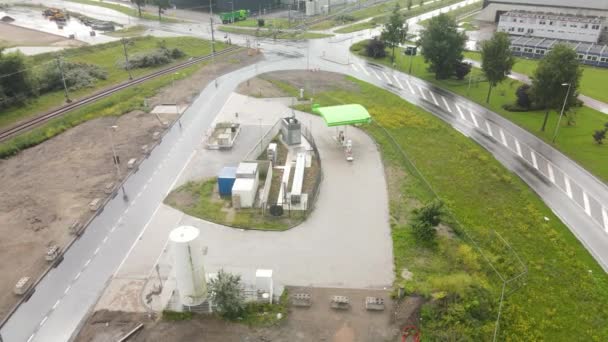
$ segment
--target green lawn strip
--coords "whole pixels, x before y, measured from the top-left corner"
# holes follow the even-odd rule
[[[290,23],[288,19],[282,18],[259,18],[264,20],[265,24],[263,27],[267,27],[271,26],[281,28],[288,28],[292,26],[295,22]],[[235,22],[230,24],[225,24],[227,25],[239,27],[258,27],[258,18],[248,18],[248,19],[240,21]]]
[[[483,4],[483,1],[479,1],[468,5],[463,6],[445,13],[452,17],[457,19],[460,16],[467,15],[470,13],[477,11],[481,9]],[[417,23],[424,26],[426,26],[426,25],[430,19],[427,19],[419,22]]]
[[[376,27],[378,24],[373,18],[372,20],[347,26],[340,29],[334,31],[334,32],[339,33],[350,33],[367,29],[371,29]]]
[[[600,341],[608,339],[605,322],[608,317],[608,276],[568,229],[521,179],[507,170],[484,149],[439,119],[393,94],[357,80],[350,79],[360,87],[360,92],[337,90],[316,94],[315,102],[323,106],[350,103],[362,104],[369,110],[375,122],[385,127],[438,195],[446,204],[461,228],[476,240],[502,272],[514,271],[513,256],[489,233],[494,230],[501,234],[524,261],[529,270],[524,286],[507,297],[501,322],[500,340],[560,340],[567,336],[576,336],[579,340]],[[462,285],[471,282],[495,295],[499,292],[502,283],[497,281],[479,255],[472,251],[470,241],[457,232],[455,238],[440,238],[437,247],[430,249],[421,247],[412,237],[407,227],[399,223],[402,217],[407,217],[413,203],[425,202],[434,197],[421,179],[403,159],[377,126],[371,125],[364,128],[378,143],[388,169],[392,166],[399,166],[403,174],[393,173],[402,183],[395,187],[390,174],[388,179],[395,263],[398,282],[402,282],[399,274],[404,266],[415,275],[413,280],[406,283],[406,289],[428,295],[449,288],[459,288],[451,279]],[[488,340],[491,336],[496,311],[494,306],[484,323],[471,339]],[[450,318],[434,317],[423,309],[423,316],[430,319],[422,322],[424,336],[439,334],[441,325],[437,320]],[[454,321],[446,324],[457,327],[467,322]],[[468,298],[467,305],[475,305],[475,298]],[[455,303],[454,312],[465,309]]]
[[[422,56],[417,56],[412,59],[412,71],[413,75],[456,93],[480,104],[512,121],[548,143],[551,143],[559,115],[560,114],[552,110],[544,133],[540,131],[545,111],[515,112],[509,112],[501,107],[505,104],[515,103],[515,91],[521,83],[517,81],[508,79],[493,90],[489,106],[485,101],[488,89],[488,85],[479,69],[473,69],[472,76],[473,81],[470,89],[468,89],[468,76],[465,80],[459,81],[454,79],[444,80],[436,80],[433,73],[429,72]],[[576,125],[568,126],[566,120],[562,120],[557,141],[553,146],[558,149],[604,181],[608,181],[608,145],[598,145],[592,140],[592,135],[595,130],[601,129],[608,120],[608,116],[588,107],[577,108]],[[396,55],[396,66],[399,71],[408,72],[411,58],[400,53]],[[361,56],[364,52],[364,43],[357,43],[350,49]],[[390,67],[390,57],[382,59],[370,59],[376,63],[383,64]],[[387,57],[389,53],[387,49]]]
[[[264,216],[259,208],[244,208],[234,211],[232,216],[226,208],[230,207],[230,198],[213,199],[217,181],[216,177],[196,182],[191,181],[172,191],[165,200],[165,203],[191,216],[220,224],[237,228],[277,231],[282,231],[290,228],[302,222],[304,218],[304,213],[296,212],[292,213],[291,216],[274,217],[267,214]],[[181,203],[174,198],[186,196],[192,199],[191,203]]]
[[[77,99],[90,95],[100,90],[128,80],[128,73],[121,67],[124,61],[123,46],[119,41],[110,43],[65,50],[62,55],[66,61],[94,64],[103,68],[107,73],[107,79],[96,82],[93,87],[85,88],[70,92],[70,98]],[[148,37],[133,38],[133,44],[128,47],[129,54],[132,55],[158,48],[158,44],[164,40],[167,48],[178,48],[185,52],[186,56],[174,62],[174,64],[182,62],[191,57],[206,55],[212,51],[209,41],[191,37],[176,37],[158,38]],[[4,127],[60,106],[64,104],[64,94],[63,90],[47,93],[31,99],[26,105],[3,109],[0,113],[0,127]],[[54,54],[49,53],[28,57],[28,63],[34,67],[34,72],[39,72],[48,65],[54,65]],[[133,77],[138,77],[170,66],[172,64],[148,68],[140,68],[131,70]],[[227,47],[222,43],[216,42],[217,52]]]
[[[608,69],[590,66],[586,65],[582,65],[583,70],[579,90],[583,94],[598,100],[608,103],[608,93],[605,89],[606,82],[608,82]],[[530,76],[532,77],[538,65],[538,60],[521,58],[517,57],[512,71]],[[481,62],[481,57],[479,52],[466,52],[464,57]]]
[[[66,1],[77,3],[101,7],[108,8],[133,17],[139,17],[139,13],[135,5],[132,5],[135,7],[129,7],[109,2],[89,0],[68,0]],[[142,9],[142,14],[141,19],[157,21],[159,20],[158,15],[147,12]],[[181,22],[181,21],[171,17],[161,16],[161,21],[165,22],[176,23]]]
[[[255,36],[266,38],[273,38],[273,32],[267,28],[263,28],[259,30],[258,34],[256,30],[234,27],[224,25],[219,27],[219,31],[244,35]],[[329,34],[325,34],[305,31],[301,32],[294,32],[282,31],[276,35],[276,39],[290,39],[294,40],[307,39],[313,39],[326,38],[334,35]]]
[[[147,29],[145,26],[139,25],[129,27],[111,32],[104,33],[107,35],[114,37],[129,37],[142,35]]]
[[[61,117],[54,119],[43,125],[8,140],[4,142],[0,143],[0,158],[5,158],[15,154],[24,149],[36,145],[86,121],[105,116],[118,116],[137,109],[146,110],[150,110],[144,107],[144,99],[154,96],[162,88],[169,85],[175,80],[179,80],[188,77],[201,68],[210,62],[203,62],[180,70],[178,75],[171,74],[158,77],[139,85],[127,88],[100,100],[69,112]]]

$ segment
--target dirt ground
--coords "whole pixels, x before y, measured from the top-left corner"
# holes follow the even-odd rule
[[[415,297],[410,297],[399,303],[391,301],[388,291],[378,290],[333,289],[329,288],[288,288],[291,295],[301,292],[311,294],[312,305],[308,307],[290,307],[288,317],[278,326],[252,328],[242,324],[228,322],[209,316],[199,316],[187,321],[169,322],[142,314],[119,312],[98,311],[87,322],[76,339],[77,342],[97,342],[116,341],[140,323],[144,323],[144,327],[130,342],[146,341],[171,341],[240,342],[245,341],[258,342],[307,342],[311,341],[344,342],[365,342],[400,341],[399,332],[402,327],[417,322],[422,299]],[[366,311],[364,304],[366,296],[385,298],[385,311]],[[343,295],[349,298],[351,306],[348,310],[337,310],[330,308],[330,298],[335,295]]]
[[[86,122],[41,144],[26,150],[13,157],[0,161],[0,244],[0,317],[4,317],[19,298],[11,291],[19,278],[26,275],[36,279],[48,265],[44,259],[46,247],[53,243],[63,247],[73,238],[68,231],[69,225],[76,220],[86,221],[92,214],[87,204],[94,199],[108,197],[104,192],[105,185],[117,179],[116,170],[112,162],[112,152],[109,142],[111,125],[119,126],[112,135],[120,161],[122,177],[127,174],[126,162],[131,158],[141,158],[141,146],[154,144],[152,133],[162,130],[156,116],[140,111],[135,111],[118,117],[105,117]],[[213,79],[207,65],[190,78],[174,82],[174,86],[163,90],[148,101],[151,106],[163,103],[167,98],[177,99],[180,104],[186,104]],[[219,75],[255,62],[261,56],[249,57],[244,51],[233,55],[216,65]],[[167,115],[161,119],[168,121],[175,121],[175,115]]]
[[[0,42],[5,46],[66,46],[73,47],[85,45],[85,43],[77,40],[65,38],[61,36],[35,30],[21,27],[6,23],[0,22]]]

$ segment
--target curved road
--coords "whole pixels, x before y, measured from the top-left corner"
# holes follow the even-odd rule
[[[239,83],[260,73],[279,70],[315,68],[347,74],[391,91],[436,115],[489,150],[495,157],[529,184],[578,237],[605,269],[608,261],[608,214],[605,207],[608,202],[608,187],[565,156],[529,133],[499,116],[461,97],[437,88],[421,80],[371,64],[347,54],[351,42],[367,38],[374,31],[361,35],[340,36],[329,39],[306,42],[260,42],[266,56],[264,61],[220,77],[217,88],[211,84],[204,89],[182,118],[183,129],[175,124],[141,165],[139,171],[127,180],[125,188],[131,199],[127,203],[119,196],[110,201],[104,210],[65,254],[65,260],[41,281],[32,297],[22,305],[0,330],[4,341],[68,341],[102,292],[106,283],[117,269],[178,177],[218,111]],[[173,25],[161,24],[161,29],[171,34],[177,33],[207,36],[207,32],[200,30],[194,33],[184,24]],[[232,35],[232,42],[244,42],[247,38]]]

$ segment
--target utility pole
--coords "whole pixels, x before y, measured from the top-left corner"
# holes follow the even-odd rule
[[[57,55],[56,59],[59,70],[60,71],[63,84],[64,88],[66,101],[67,103],[71,103],[72,101],[69,96],[68,90],[64,74],[63,66],[61,61],[61,57]]]
[[[122,40],[121,38],[121,42],[123,45],[123,49],[126,63],[125,65],[126,69],[128,72],[129,76],[129,80],[133,80],[132,75],[131,73],[129,60],[128,58],[127,45],[129,42],[128,40],[123,38]]]
[[[212,0],[209,0],[210,8],[210,25],[211,29],[212,47],[212,53],[215,54],[215,50],[214,41],[215,43],[214,36],[213,17]]]

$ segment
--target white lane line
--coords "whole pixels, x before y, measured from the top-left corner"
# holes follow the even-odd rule
[[[549,162],[547,165],[548,170],[549,178],[552,183],[555,183],[555,180],[554,171],[552,166]]]
[[[444,104],[449,112],[452,113],[452,110],[449,105],[447,101],[444,96],[441,96],[442,99]]]
[[[188,166],[192,159],[195,155],[196,154],[196,150],[192,152],[184,166],[177,176],[174,181],[170,186],[165,196],[167,196],[171,191],[180,178],[182,174]]]
[[[374,69],[370,69],[374,75],[378,80],[382,80],[379,75],[378,75]]]
[[[591,212],[589,200],[587,193],[583,191],[583,195],[584,209],[588,216],[591,216]]]
[[[115,231],[116,227],[117,226],[113,226],[110,231],[112,233]]]
[[[60,302],[59,298],[52,307],[52,310],[55,310],[56,309]]]
[[[406,79],[406,84],[407,84],[409,89],[412,94],[415,94],[414,90],[409,81],[409,80]]]
[[[369,73],[363,65],[359,64],[359,66],[367,76],[371,76],[370,75]]]
[[[44,325],[48,318],[48,316],[45,316],[42,320],[39,325],[42,327]]]
[[[386,79],[388,83],[392,85],[393,84],[391,80],[388,76],[383,70],[382,73]]]
[[[350,64],[350,65],[355,72],[359,72],[359,71],[355,65],[356,64]]]
[[[475,126],[478,128],[479,128],[479,125],[475,114],[471,111],[469,111],[469,113],[473,121]]]
[[[130,208],[129,206],[126,210],[125,208],[124,214],[127,214],[129,212]]]
[[[531,156],[533,167],[538,170],[539,169],[536,157],[535,152],[531,150]]]
[[[397,77],[393,74],[393,77],[400,88],[401,89],[403,90],[404,89],[403,85],[402,85]]]
[[[499,131],[500,135],[503,145],[507,146],[508,147],[507,141],[504,133],[502,129],[503,128],[499,128]]]
[[[465,116],[463,112],[460,107],[456,104],[455,105],[455,106],[457,110],[459,113],[460,117],[464,120],[466,120]]]
[[[608,233],[608,210],[606,208],[602,207],[602,215],[604,223],[605,232]]]
[[[86,267],[90,264],[91,260],[92,259],[89,259],[85,262],[84,267]]]
[[[523,156],[520,144],[518,140],[515,140],[516,150],[519,157],[523,157]]]
[[[107,242],[108,238],[108,236],[107,236],[102,240],[102,244],[105,244]]]
[[[75,276],[74,280],[79,280],[77,279],[81,276],[82,272],[80,272]]]
[[[419,85],[417,85],[418,88],[424,100],[428,100],[427,99],[421,86]]]
[[[436,106],[439,106],[439,104],[433,92],[431,91],[429,91],[430,94]]]
[[[35,333],[34,333],[28,338],[27,342],[31,342],[35,336]]]
[[[100,248],[98,246],[95,250],[93,255],[95,255],[99,252]]]
[[[568,177],[569,176],[564,175],[564,179],[566,188],[566,192],[569,198],[571,199],[573,198],[571,186],[570,181]]]
[[[65,289],[64,294],[64,295],[68,293],[71,288],[71,285],[70,285]]]
[[[492,137],[493,137],[493,135],[491,127],[488,121],[484,122],[486,123],[486,126],[488,134]]]

